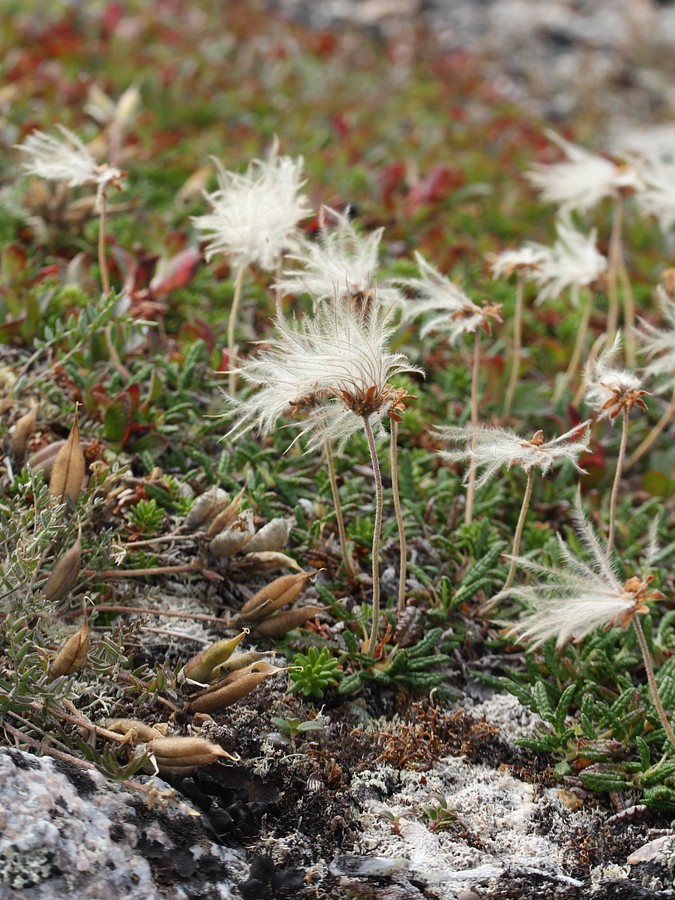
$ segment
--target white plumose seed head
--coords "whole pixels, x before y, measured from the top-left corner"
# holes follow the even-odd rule
[[[557,239],[552,247],[534,243],[528,245],[538,253],[538,266],[527,274],[539,287],[536,303],[558,298],[566,289],[592,286],[607,271],[607,259],[597,250],[595,229],[586,235],[575,228],[568,215],[562,215],[556,223]]]
[[[301,240],[299,252],[289,255],[301,268],[284,271],[284,277],[275,285],[285,294],[310,294],[316,301],[354,299],[364,301],[375,294],[379,248],[384,228],[379,228],[364,236],[358,232],[346,213],[343,214],[324,206],[321,211],[321,231],[318,243],[306,240]],[[388,306],[399,301],[398,291],[384,285],[377,285],[377,296],[380,303]],[[333,226],[329,228],[328,219],[333,220]]]
[[[670,232],[675,226],[675,161],[672,157],[667,159],[650,157],[644,163],[640,169],[643,181],[643,185],[637,193],[637,205],[643,215],[655,217],[664,233]]]
[[[635,374],[614,365],[621,351],[621,334],[617,333],[613,346],[603,351],[595,363],[588,363],[585,370],[585,379],[586,383],[585,402],[598,413],[599,417],[615,419],[622,409],[630,410],[635,406],[646,410],[646,406],[642,398],[645,394],[640,380]]]
[[[586,422],[549,441],[544,441],[543,434],[540,430],[529,440],[522,438],[514,432],[504,428],[481,426],[453,426],[439,429],[440,436],[450,444],[465,445],[462,449],[440,451],[439,455],[448,462],[473,462],[479,469],[485,467],[475,486],[483,486],[504,467],[510,468],[517,464],[528,473],[535,468],[546,474],[556,463],[570,461],[579,472],[583,472],[578,463],[579,455],[588,451],[590,431]]]
[[[459,286],[443,275],[417,252],[416,259],[421,274],[421,278],[401,279],[396,283],[416,293],[416,299],[402,300],[403,315],[404,319],[411,320],[429,313],[431,317],[424,323],[420,331],[420,336],[424,339],[429,333],[440,332],[448,335],[451,344],[456,343],[463,335],[476,333],[480,329],[490,332],[491,320],[501,321],[501,305],[493,304],[477,305],[465,294]]]
[[[650,577],[642,579],[634,577],[622,584],[606,557],[606,550],[578,508],[577,513],[577,530],[589,556],[588,562],[575,555],[562,538],[558,535],[561,564],[557,569],[543,566],[521,556],[516,560],[522,568],[542,578],[540,583],[510,588],[499,597],[515,596],[526,601],[532,610],[519,621],[507,623],[509,634],[536,647],[555,637],[558,649],[571,640],[580,640],[598,628],[608,628],[619,625],[627,628],[636,614],[649,612],[645,601],[663,598],[659,591],[649,591]]]
[[[104,192],[110,184],[120,187],[119,181],[125,174],[119,169],[106,163],[98,164],[94,158],[79,138],[68,129],[58,125],[62,138],[39,131],[34,131],[17,148],[27,156],[22,166],[26,172],[47,180],[63,181],[72,187],[91,185],[97,185],[97,207],[99,206]]]
[[[538,268],[541,261],[545,261],[546,257],[545,249],[533,243],[529,243],[517,249],[506,250],[489,258],[489,263],[494,277],[508,277],[515,272],[531,273]]]
[[[660,329],[642,319],[639,322],[640,326],[637,335],[643,350],[650,361],[644,370],[644,375],[648,378],[653,378],[657,380],[656,390],[660,392],[675,389],[675,300],[670,298],[662,286],[658,286],[657,293],[660,307],[662,311],[666,325]]]
[[[211,207],[210,213],[192,218],[195,228],[209,239],[205,253],[207,260],[220,253],[229,255],[238,268],[254,264],[266,271],[273,271],[282,255],[298,247],[297,224],[311,213],[306,200],[301,193],[303,160],[278,155],[276,142],[267,160],[253,160],[244,174],[228,171],[216,159],[218,190],[205,196]]]
[[[565,140],[553,132],[547,131],[547,136],[564,151],[567,160],[549,165],[537,165],[528,174],[528,178],[540,191],[545,201],[557,204],[561,210],[585,213],[599,204],[604,199],[640,189],[642,182],[636,168],[627,163],[618,163],[593,153]]]
[[[404,354],[389,352],[388,342],[392,329],[388,318],[377,304],[364,314],[343,301],[335,304],[318,304],[314,315],[299,322],[278,318],[276,324],[278,335],[261,353],[238,370],[245,381],[259,387],[258,391],[246,399],[229,400],[233,407],[231,414],[237,421],[228,434],[236,436],[254,427],[263,433],[269,433],[275,429],[279,418],[295,414],[303,417],[302,434],[310,434],[308,449],[321,445],[329,440],[344,444],[353,433],[363,426],[362,417],[366,416],[375,427],[387,416],[397,417],[402,410],[406,392],[390,384],[390,379],[399,373],[421,371],[408,362]]]

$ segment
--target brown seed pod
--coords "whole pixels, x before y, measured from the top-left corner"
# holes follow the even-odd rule
[[[242,606],[239,615],[242,620],[254,622],[269,616],[275,611],[293,602],[301,593],[307,580],[313,577],[315,573],[302,572],[279,577],[260,590]]]
[[[63,503],[67,498],[76,503],[81,491],[84,479],[85,467],[84,457],[80,440],[77,406],[76,405],[72,430],[68,438],[56,457],[52,469],[49,487],[49,494]]]
[[[75,585],[79,575],[81,563],[81,526],[76,541],[60,558],[52,570],[44,586],[43,591],[45,597],[48,602],[57,602],[67,595]]]
[[[15,426],[9,441],[9,449],[12,456],[15,461],[22,461],[25,456],[28,441],[34,430],[37,414],[37,406],[33,406],[30,410],[18,419]]]
[[[185,712],[190,713],[204,712],[213,713],[231,705],[250,693],[267,677],[283,670],[269,664],[259,662],[252,665],[257,667],[256,671],[249,671],[243,670],[234,674],[238,676],[221,687],[216,686],[210,690],[203,692],[185,705]]]
[[[217,677],[214,673],[215,669],[228,660],[240,642],[250,633],[248,629],[244,629],[240,634],[233,638],[220,640],[211,645],[192,659],[184,666],[179,675],[179,680],[188,680],[205,684],[210,683]]]
[[[227,660],[214,667],[213,674],[212,683],[221,678],[226,678],[229,674],[240,671],[258,661],[262,658],[263,654],[257,651],[247,651],[249,652],[236,653]]]
[[[29,467],[34,471],[42,471],[46,476],[51,473],[55,461],[59,453],[66,444],[66,440],[58,440],[39,449],[30,456],[27,462]]]
[[[129,739],[130,743],[134,744],[142,742],[146,743],[155,739],[163,736],[161,731],[139,720],[131,719],[119,719],[108,722],[106,726],[108,730],[123,735]]]
[[[245,489],[242,489],[225,508],[218,512],[210,522],[206,531],[207,538],[212,538],[230,528],[240,514],[241,500]]]
[[[229,495],[221,488],[214,486],[197,498],[186,516],[183,523],[182,530],[188,532],[192,532],[216,515],[229,503]]]
[[[209,544],[209,552],[213,555],[220,558],[233,555],[244,548],[251,539],[254,533],[253,516],[252,510],[246,510],[238,515],[237,519],[230,528],[223,530],[212,539]]]
[[[265,572],[271,572],[289,568],[298,571],[302,571],[301,566],[293,559],[284,553],[273,551],[260,551],[250,552],[247,547],[246,555],[230,562],[230,569],[242,574],[251,572],[259,575]]]
[[[80,669],[86,658],[90,644],[87,618],[83,615],[83,624],[76,632],[67,639],[49,665],[48,674],[49,680],[53,680],[61,676],[71,674]]]
[[[205,738],[197,737],[156,737],[147,743],[147,748],[157,765],[160,774],[187,774],[197,767],[210,764],[222,758],[235,759],[221,747]]]
[[[289,519],[283,518],[274,518],[258,531],[254,535],[248,543],[247,548],[247,553],[252,552],[277,552],[282,550],[286,545],[289,539],[291,523]]]
[[[283,636],[293,629],[327,609],[327,607],[319,606],[308,606],[286,611],[257,623],[253,628],[256,635],[267,638],[278,638]]]

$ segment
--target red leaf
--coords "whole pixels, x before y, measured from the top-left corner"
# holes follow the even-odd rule
[[[405,163],[401,161],[395,161],[385,166],[380,172],[378,178],[380,189],[380,193],[382,201],[387,207],[391,207],[393,199],[393,195],[403,187],[405,181],[406,171]]]
[[[408,215],[412,215],[424,206],[445,200],[450,192],[463,184],[465,180],[461,170],[445,165],[435,165],[427,176],[410,189],[407,196],[405,209]]]
[[[182,288],[192,280],[202,257],[198,247],[194,246],[189,246],[176,254],[164,263],[159,265],[157,270],[149,285],[150,292],[155,297],[162,297],[175,290]]]

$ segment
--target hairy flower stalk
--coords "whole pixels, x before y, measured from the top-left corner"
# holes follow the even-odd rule
[[[419,331],[422,338],[433,332],[441,332],[447,335],[452,345],[466,334],[472,334],[474,338],[471,372],[470,423],[473,428],[478,428],[478,388],[480,364],[480,331],[491,334],[492,321],[502,322],[500,304],[477,305],[453,282],[442,274],[417,253],[416,258],[422,277],[401,280],[397,283],[417,294],[415,300],[401,300],[404,319],[410,320],[428,313],[432,314]],[[473,461],[470,461],[465,510],[465,523],[470,524],[473,519],[473,512],[476,477]]]
[[[626,470],[630,468],[650,450],[675,415],[675,301],[669,297],[666,289],[660,285],[657,289],[659,304],[665,320],[670,327],[658,328],[643,320],[640,321],[640,329],[637,334],[642,347],[650,361],[644,370],[645,377],[658,379],[662,382],[657,388],[657,392],[672,389],[672,396],[661,417],[631,455],[625,465]]]
[[[480,426],[448,427],[439,429],[440,436],[450,444],[464,444],[464,449],[441,450],[439,455],[448,462],[455,463],[467,460],[472,463],[471,471],[475,472],[482,466],[485,470],[477,482],[479,487],[487,483],[504,465],[508,468],[518,465],[527,473],[528,478],[514,538],[512,557],[517,557],[533,489],[534,473],[538,469],[545,475],[557,462],[570,461],[579,472],[583,472],[578,463],[579,454],[588,450],[589,429],[587,421],[550,441],[545,441],[542,430],[536,432],[530,440],[525,440],[512,431],[502,428]],[[512,560],[503,590],[507,590],[513,582],[517,564]]]
[[[246,268],[255,265],[265,271],[275,272],[284,253],[298,248],[297,226],[310,212],[306,199],[301,193],[303,160],[278,155],[278,144],[276,140],[266,161],[253,160],[244,174],[228,171],[216,160],[218,187],[216,192],[204,194],[211,207],[210,213],[192,218],[194,226],[208,241],[205,252],[207,261],[216,255],[225,254],[230,258],[236,273],[234,295],[228,323],[228,351],[230,368],[235,364],[235,330]],[[236,389],[236,375],[231,371],[228,385],[232,395]]]
[[[643,658],[649,687],[656,711],[669,741],[675,746],[675,736],[658,691],[650,652],[638,616],[649,612],[648,601],[663,599],[663,593],[649,588],[654,576],[632,577],[621,583],[605,548],[583,515],[577,502],[576,518],[578,534],[590,558],[588,562],[575,555],[562,538],[558,535],[561,564],[558,568],[546,567],[526,558],[517,558],[516,563],[527,571],[541,577],[539,583],[509,588],[493,598],[492,604],[508,596],[515,596],[526,602],[532,611],[516,622],[507,622],[507,634],[530,644],[533,650],[555,637],[557,649],[561,648],[570,640],[579,641],[601,626],[606,630],[618,626],[628,629],[633,624]]]
[[[327,441],[324,445],[324,450],[328,467],[330,486],[336,514],[336,523],[345,573],[349,581],[353,581],[356,575],[348,543],[339,493],[333,452],[331,442]]]
[[[491,263],[493,277],[508,276],[515,272],[517,276],[513,331],[513,344],[511,370],[505,400],[503,414],[506,419],[510,416],[519,374],[522,354],[522,323],[525,287],[528,274],[536,271],[541,253],[531,246],[524,246],[518,250],[512,251],[505,251],[493,257]]]
[[[629,412],[635,407],[646,410],[646,405],[643,399],[646,393],[641,387],[641,382],[636,376],[626,370],[614,368],[614,364],[620,352],[621,346],[621,335],[617,333],[612,347],[603,352],[594,364],[587,366],[585,375],[586,383],[586,401],[594,410],[599,418],[608,418],[613,422],[620,413],[622,417],[622,429],[618,459],[610,499],[609,527],[607,545],[607,554],[611,555],[614,546],[616,527],[616,508],[619,488],[624,464],[627,441]]]
[[[399,416],[390,415],[390,467],[392,482],[392,496],[399,537],[400,555],[400,566],[397,610],[400,616],[406,607],[407,553],[407,542],[400,498],[398,475],[398,455],[397,451]]]
[[[390,353],[387,346],[392,329],[390,317],[375,300],[364,312],[348,302],[317,304],[314,315],[297,322],[278,318],[275,323],[280,336],[256,358],[248,361],[239,371],[244,380],[259,387],[258,392],[243,400],[230,398],[231,414],[237,420],[228,434],[236,437],[253,427],[266,434],[274,430],[280,416],[297,415],[303,419],[300,434],[308,436],[307,449],[318,448],[334,441],[342,448],[353,433],[363,427],[368,443],[375,483],[375,522],[372,554],[373,576],[373,619],[367,649],[372,655],[377,647],[380,609],[379,559],[382,521],[382,483],[373,430],[387,418],[398,421],[405,408],[406,391],[391,384],[390,379],[398,373],[419,372],[402,353]]]

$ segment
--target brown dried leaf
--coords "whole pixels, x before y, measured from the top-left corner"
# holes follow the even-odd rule
[[[58,602],[69,593],[76,583],[79,575],[81,563],[81,527],[75,542],[61,557],[52,570],[44,586],[43,592],[48,602]]]
[[[48,670],[48,676],[51,681],[63,675],[68,675],[80,669],[86,658],[90,644],[88,624],[84,614],[82,627],[66,640],[52,661]]]
[[[37,416],[37,406],[33,406],[30,410],[18,419],[15,426],[9,442],[10,453],[15,461],[22,461],[25,455],[28,441],[34,430]]]
[[[56,498],[63,503],[67,498],[76,503],[81,491],[84,479],[85,467],[84,457],[80,440],[77,406],[76,405],[73,424],[70,434],[54,461],[50,480],[49,495]]]

